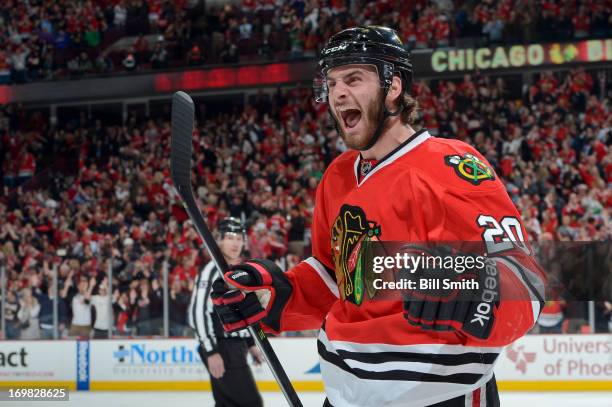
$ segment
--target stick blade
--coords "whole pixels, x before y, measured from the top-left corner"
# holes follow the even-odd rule
[[[191,188],[191,166],[192,144],[192,135],[194,123],[194,103],[190,96],[184,92],[181,91],[174,93],[172,100],[172,120],[171,125],[172,129],[171,148],[171,176],[176,188],[183,187],[187,187]]]

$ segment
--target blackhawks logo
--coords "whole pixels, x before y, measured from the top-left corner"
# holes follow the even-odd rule
[[[456,155],[450,155],[445,157],[445,163],[454,168],[456,175],[474,185],[478,185],[482,182],[488,180],[495,180],[495,175],[494,171],[477,157],[471,154],[467,153],[462,156]]]
[[[332,227],[331,235],[332,255],[334,263],[337,282],[342,299],[350,301],[357,305],[362,303],[364,295],[364,287],[367,287],[369,298],[374,296],[372,281],[374,277],[372,271],[365,267],[367,256],[371,256],[371,248],[368,242],[377,240],[381,233],[381,227],[374,222],[367,220],[365,213],[360,207],[344,204]]]

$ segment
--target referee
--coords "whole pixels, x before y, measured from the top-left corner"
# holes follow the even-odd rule
[[[225,333],[218,317],[214,311],[210,295],[212,283],[221,276],[214,262],[210,261],[199,274],[192,293],[188,316],[189,324],[195,331],[200,343],[198,351],[211,376],[211,385],[216,407],[259,407],[264,405],[258,390],[252,373],[247,363],[247,353],[251,354],[256,364],[260,364],[264,360],[261,352],[255,345],[253,340],[247,330],[230,333]],[[245,230],[240,220],[230,217],[222,219],[218,224],[217,238],[220,249],[229,265],[241,262],[241,255],[245,241]]]

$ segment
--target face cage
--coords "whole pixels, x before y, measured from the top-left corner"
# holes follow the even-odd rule
[[[380,85],[386,92],[391,85],[393,77],[396,72],[392,63],[381,59],[368,57],[356,56],[344,57],[324,60],[317,72],[313,81],[313,90],[316,103],[323,103],[328,101],[327,73],[333,68],[346,65],[371,65],[375,67],[379,76]]]

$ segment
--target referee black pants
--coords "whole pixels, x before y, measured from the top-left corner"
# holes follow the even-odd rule
[[[423,407],[499,407],[500,405],[499,395],[495,378],[495,375],[485,385],[466,395],[461,396],[438,403]],[[334,407],[326,398],[323,407]]]
[[[218,380],[210,376],[213,396],[215,400],[215,407],[263,407],[263,402],[256,385],[255,380],[247,361],[248,347],[245,339],[239,338],[217,338],[217,344],[219,352],[224,362],[225,372],[223,376]],[[203,361],[208,370],[206,353],[200,345],[198,350]]]

